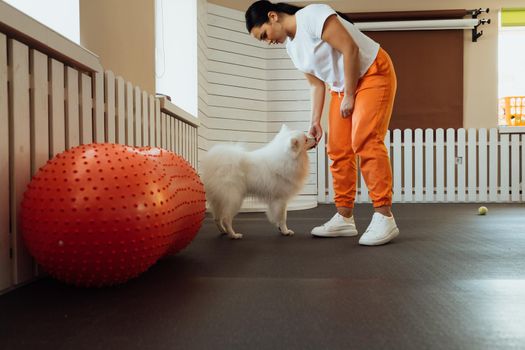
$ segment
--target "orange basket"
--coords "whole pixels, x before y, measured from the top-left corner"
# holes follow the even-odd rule
[[[498,125],[515,126],[521,126],[525,125],[525,96],[508,96],[499,99],[498,118]]]

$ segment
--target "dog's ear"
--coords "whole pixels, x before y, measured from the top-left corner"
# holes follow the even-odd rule
[[[292,137],[290,141],[290,147],[293,153],[294,154],[298,154],[300,151],[300,140],[296,137]]]
[[[282,124],[282,126],[280,130],[280,133],[285,132],[289,130],[286,124]]]

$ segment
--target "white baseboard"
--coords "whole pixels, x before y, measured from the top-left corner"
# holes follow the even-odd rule
[[[313,208],[317,207],[318,204],[316,195],[300,195],[292,199],[288,204],[287,209],[288,211],[297,210],[301,210]],[[246,198],[241,208],[240,212],[262,212],[266,211],[267,205],[261,201],[251,198]]]
[[[318,203],[316,195],[300,195],[293,198],[288,204],[287,209],[288,211],[309,209],[317,207]],[[251,212],[265,212],[267,207],[266,204],[258,200],[251,198],[246,198],[244,201],[240,211],[244,213]]]

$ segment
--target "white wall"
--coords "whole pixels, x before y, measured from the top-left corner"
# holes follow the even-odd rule
[[[79,0],[47,0],[43,1],[29,0],[2,0],[9,4],[45,25],[76,43],[80,43],[80,30],[79,7]]]
[[[198,110],[197,102],[198,98],[197,79],[197,0],[176,1],[166,0],[156,0],[156,17],[155,21],[156,31],[156,92],[170,96],[173,103],[192,115],[197,116]]]

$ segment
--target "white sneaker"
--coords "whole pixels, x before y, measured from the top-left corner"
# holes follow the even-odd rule
[[[373,216],[370,224],[365,232],[361,237],[358,244],[370,246],[386,244],[393,239],[399,234],[399,230],[397,226],[393,216],[388,217],[376,212]]]
[[[354,236],[358,235],[353,216],[349,218],[344,217],[337,212],[330,220],[321,226],[315,227],[311,232],[312,235],[320,237],[347,237]]]

